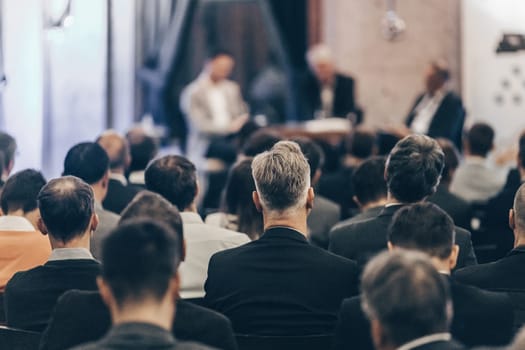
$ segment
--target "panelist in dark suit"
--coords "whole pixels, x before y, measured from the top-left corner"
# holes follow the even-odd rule
[[[483,289],[498,291],[505,291],[510,295],[516,312],[515,327],[517,328],[525,324],[525,280],[521,277],[523,273],[523,269],[525,265],[525,185],[522,185],[516,194],[513,209],[511,209],[509,216],[509,222],[514,234],[514,249],[501,259],[494,262],[466,268],[457,271],[454,276],[457,280],[463,283],[473,285]]]
[[[357,268],[355,262],[336,256],[308,243],[306,235],[307,229],[307,216],[312,207],[314,194],[310,184],[310,173],[308,163],[297,144],[289,141],[280,141],[270,150],[255,157],[252,166],[256,189],[253,195],[255,205],[263,214],[265,232],[260,239],[239,247],[217,253],[211,258],[208,269],[208,278],[205,285],[205,303],[210,307],[224,314],[231,320],[236,333],[255,335],[274,335],[284,336],[318,334],[332,334],[340,304],[344,298],[357,294]]]
[[[451,302],[450,293],[446,280],[441,276],[432,264],[432,260],[424,253],[402,249],[392,252],[384,252],[372,259],[364,271],[361,284],[362,296],[361,304],[367,318],[370,322],[370,331],[375,350],[413,350],[417,349],[448,350],[467,349],[452,339],[449,329],[452,314],[449,307]]]
[[[301,85],[301,119],[307,119],[335,117],[347,118],[350,113],[354,113],[354,117],[353,124],[359,124],[362,120],[362,112],[356,106],[354,99],[354,92],[355,84],[353,78],[336,72],[332,54],[328,47],[320,44],[313,47],[307,52],[307,58],[309,70],[302,80]]]
[[[442,137],[451,140],[460,151],[462,148],[462,135],[466,112],[459,96],[452,92],[447,90],[446,84],[450,76],[449,68],[443,62],[432,62],[427,69],[425,73],[425,83],[426,91],[418,96],[405,121],[406,127],[415,133],[425,134],[434,138]]]
[[[359,266],[363,266],[371,257],[387,247],[387,231],[395,212],[407,204],[419,202],[435,192],[444,166],[444,154],[435,140],[423,135],[414,134],[406,137],[398,142],[388,157],[385,173],[387,184],[389,202],[377,217],[361,222],[338,225],[331,231],[330,238],[329,250],[334,253],[357,261]],[[458,268],[478,263],[472,245],[470,232],[460,228],[456,228],[456,241],[460,248],[457,266]]]
[[[438,207],[429,203],[421,203],[404,207],[396,213],[389,234],[389,248],[393,249],[398,248],[416,250],[429,254],[435,267],[442,275],[449,285],[453,304],[453,315],[451,330],[453,337],[468,346],[491,345],[505,345],[511,340],[513,333],[513,313],[511,301],[506,294],[489,292],[470,286],[461,284],[450,278],[450,272],[457,260],[458,248],[454,241],[455,232],[452,220]],[[336,350],[348,349],[372,350],[373,346],[369,329],[369,323],[361,309],[361,300],[358,296],[344,301],[341,310],[334,343]]]

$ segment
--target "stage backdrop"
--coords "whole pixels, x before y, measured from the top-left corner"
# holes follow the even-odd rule
[[[525,34],[525,0],[462,0],[462,94],[469,116],[469,123],[477,121],[485,121],[489,123],[496,129],[497,141],[500,150],[510,145],[515,145],[519,135],[525,128],[525,52],[496,54],[496,49],[504,33],[516,33]]]

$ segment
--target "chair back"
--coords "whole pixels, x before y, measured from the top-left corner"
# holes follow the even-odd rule
[[[41,334],[36,332],[29,331],[1,326],[0,327],[0,349],[19,350],[37,350],[39,345]]]
[[[332,334],[321,334],[319,335],[291,336],[269,336],[247,335],[236,335],[236,338],[238,346],[238,350],[320,350],[326,350],[330,349],[333,336]]]

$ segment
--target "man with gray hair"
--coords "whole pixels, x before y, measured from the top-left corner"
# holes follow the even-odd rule
[[[466,349],[461,345],[452,340],[452,336],[448,331],[452,315],[452,307],[448,285],[432,264],[431,260],[423,253],[411,251],[398,251],[390,253],[385,252],[372,259],[366,267],[363,274],[361,287],[362,291],[362,307],[370,323],[372,338],[376,350],[410,350],[421,349],[443,350]]]
[[[357,268],[355,262],[331,254],[308,243],[306,235],[307,229],[307,217],[313,205],[314,193],[310,183],[310,171],[308,163],[297,144],[289,141],[280,141],[270,150],[255,157],[251,166],[256,187],[253,197],[255,205],[263,213],[264,233],[260,239],[240,247],[216,253],[210,261],[205,289],[206,293],[205,300],[208,306],[226,315],[232,321],[235,332],[241,334],[284,336],[333,333],[338,309],[343,298],[357,293]]]

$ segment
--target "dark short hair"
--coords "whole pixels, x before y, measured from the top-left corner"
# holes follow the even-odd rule
[[[378,201],[387,197],[387,186],[384,177],[386,157],[373,157],[366,160],[358,166],[352,175],[352,182],[355,195],[361,204],[364,205]]]
[[[444,165],[444,156],[443,152],[435,140],[425,135],[414,134],[404,138],[398,142],[389,155],[386,166],[386,178],[388,189],[396,199],[402,202],[409,203],[417,202],[434,193],[439,182]]]
[[[94,196],[92,188],[79,178],[72,176],[66,176],[59,178],[50,180],[40,191],[37,199],[41,217],[50,235],[61,242],[66,243],[77,237],[82,235],[87,229],[94,211]]]
[[[182,257],[184,254],[183,242],[184,240],[182,219],[177,208],[160,195],[150,191],[144,190],[137,194],[134,199],[130,202],[122,212],[119,222],[119,226],[128,221],[139,218],[151,219],[159,222],[163,222],[167,225],[177,234],[179,247],[179,253]]]
[[[130,145],[131,163],[129,167],[129,171],[144,170],[152,159],[155,157],[158,151],[158,145],[157,141],[154,137],[147,135],[144,131],[137,129],[132,129],[125,135]]]
[[[278,142],[282,139],[279,135],[272,131],[263,128],[256,131],[249,136],[244,145],[243,150],[243,155],[250,157],[254,157],[259,154],[269,150]]]
[[[362,294],[362,307],[368,318],[379,322],[390,342],[397,347],[410,341],[429,335],[448,331],[450,319],[449,309],[450,301],[450,291],[446,280],[436,271],[427,255],[419,252],[401,250],[394,252],[383,252],[371,260],[367,265],[364,271],[361,284]]]
[[[291,140],[297,143],[301,149],[309,164],[310,168],[310,177],[312,180],[315,175],[316,171],[322,169],[324,162],[324,153],[321,147],[314,141],[308,138],[303,137],[299,137]]]
[[[345,141],[347,154],[350,154],[358,158],[363,159],[373,156],[375,151],[377,151],[378,142],[376,133],[363,129],[357,128],[350,133]]]
[[[450,70],[448,66],[445,62],[435,61],[431,61],[430,64],[436,74],[444,81],[448,81],[450,78]]]
[[[493,128],[489,125],[485,123],[477,123],[472,126],[468,132],[467,136],[467,140],[469,147],[470,154],[485,157],[489,153],[492,147],[495,134]]]
[[[4,155],[3,167],[4,169],[8,168],[10,163],[14,160],[15,153],[17,148],[17,145],[15,140],[12,136],[5,132],[0,131],[0,151],[2,151]]]
[[[459,165],[460,157],[459,152],[454,144],[450,140],[443,138],[438,138],[437,141],[442,150],[444,154],[445,165],[442,174],[442,182],[450,183],[452,180],[452,173]]]
[[[430,203],[418,203],[403,207],[396,212],[390,225],[388,233],[388,239],[392,245],[402,248],[421,251],[440,259],[445,259],[450,256],[455,240],[455,227],[452,219],[444,211],[434,204]]]
[[[12,175],[6,182],[1,193],[1,206],[2,210],[5,215],[12,211],[21,210],[25,213],[31,212],[38,207],[37,200],[38,195],[43,186],[46,184],[46,180],[40,171],[30,169],[26,169]]]
[[[137,219],[126,221],[110,233],[103,243],[102,252],[102,276],[108,284],[117,303],[121,308],[125,302],[139,302],[144,299],[150,297],[160,300],[164,297],[169,285],[170,279],[175,275],[180,259],[178,239],[176,233],[166,224],[149,219]]]
[[[184,157],[175,155],[168,155],[154,161],[148,166],[145,172],[145,181],[147,189],[161,195],[174,205],[181,211],[189,207],[193,201],[197,193],[197,182],[196,169],[193,163]]]
[[[101,180],[107,172],[109,168],[109,159],[105,151],[99,144],[92,142],[83,142],[74,146],[68,151],[64,161],[64,167],[63,176],[71,175],[81,179],[90,185],[94,184]]]

